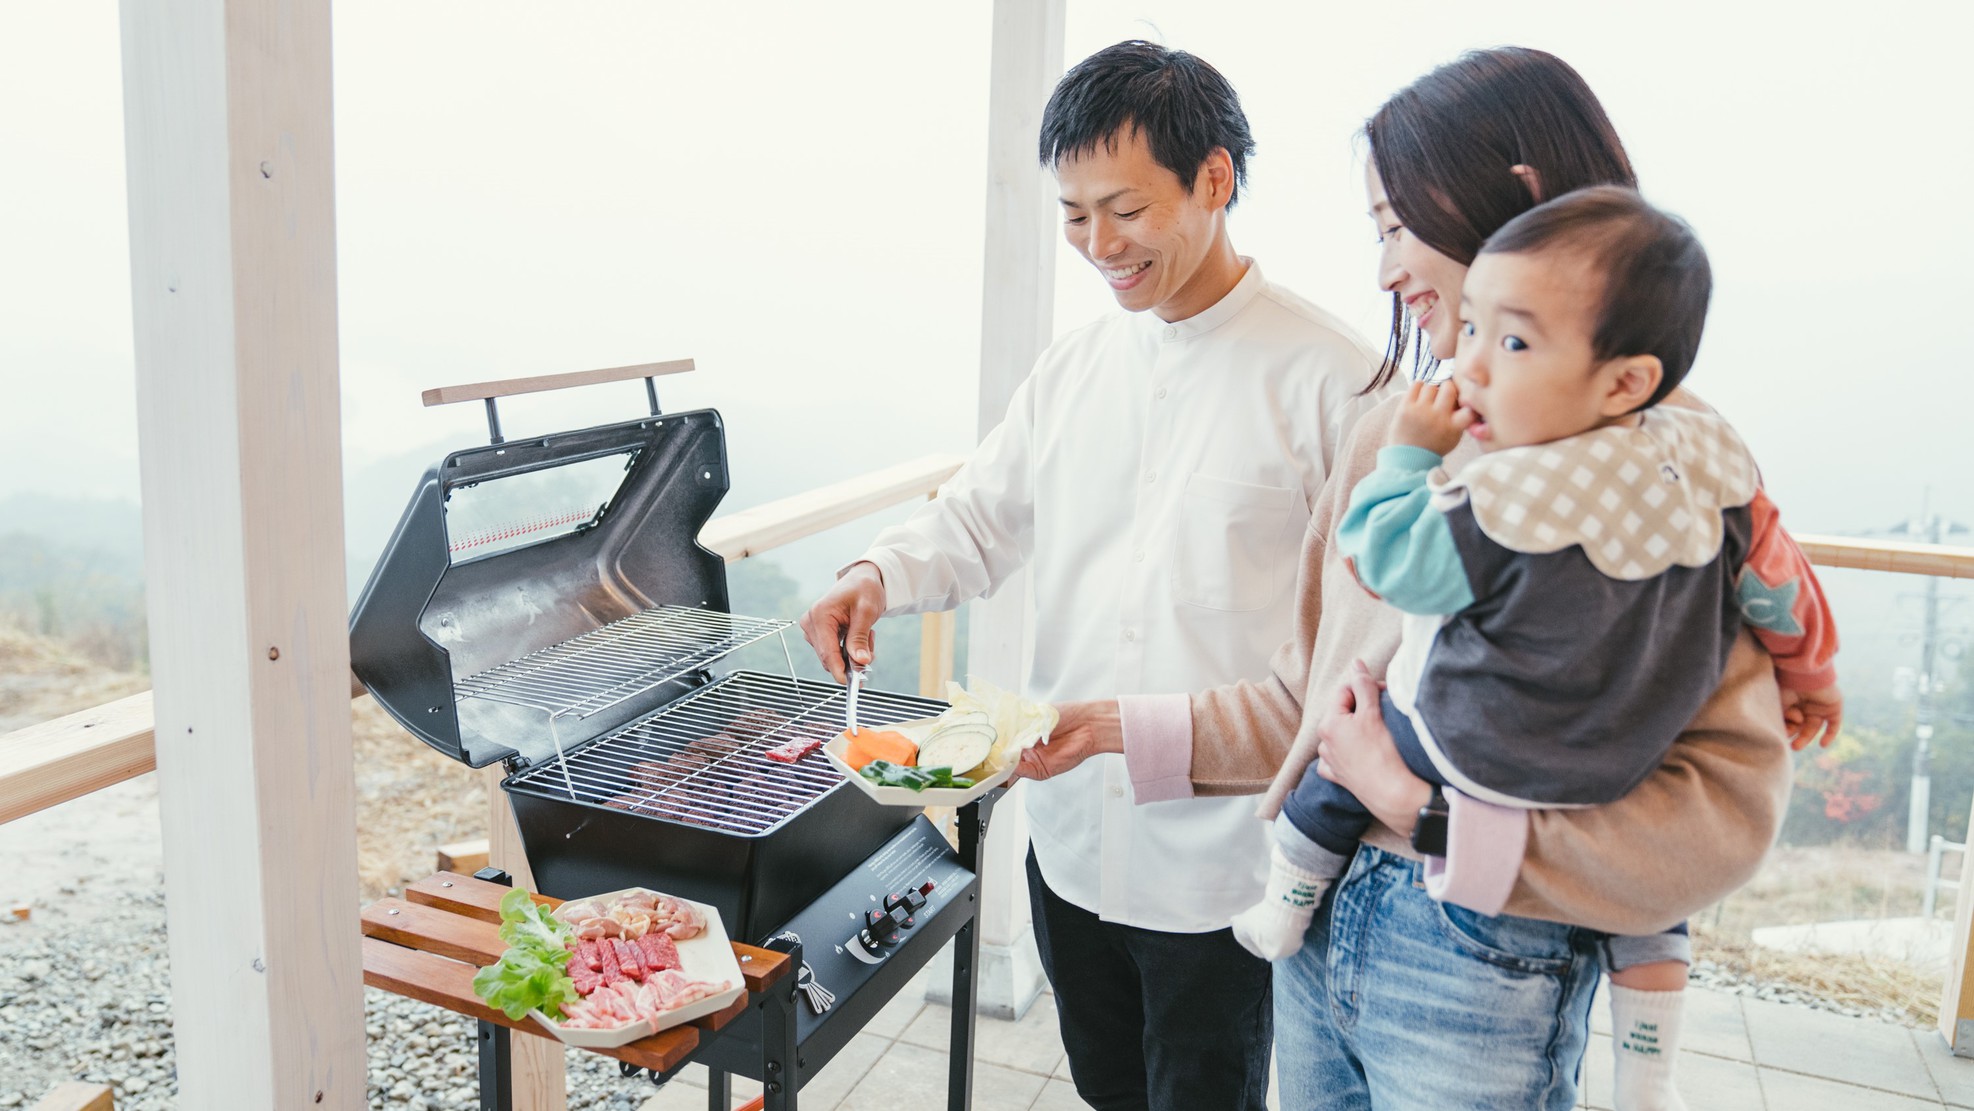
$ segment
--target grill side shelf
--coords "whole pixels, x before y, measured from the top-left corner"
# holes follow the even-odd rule
[[[697,671],[740,649],[789,628],[793,623],[686,607],[662,606],[648,609],[458,681],[454,689],[456,699],[474,698],[537,709],[555,718],[585,719]]]
[[[439,872],[407,886],[404,893],[405,902],[494,926],[500,921],[499,903],[512,888],[454,873]],[[749,993],[758,994],[787,975],[792,970],[785,953],[736,942],[729,942],[741,966],[744,985]],[[550,896],[530,893],[535,902],[554,908],[562,901]],[[366,934],[377,936],[370,924],[371,914],[367,909],[364,916]],[[498,948],[489,961],[498,957]]]

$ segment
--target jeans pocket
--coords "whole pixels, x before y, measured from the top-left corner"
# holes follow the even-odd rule
[[[1511,972],[1556,977],[1568,971],[1576,956],[1570,940],[1571,928],[1560,924],[1510,916],[1485,916],[1457,905],[1435,901],[1440,922],[1448,937],[1460,951],[1476,959]]]

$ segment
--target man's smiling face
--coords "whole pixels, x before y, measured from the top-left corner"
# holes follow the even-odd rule
[[[1215,150],[1191,187],[1153,157],[1140,132],[1134,126],[1115,136],[1115,143],[1064,157],[1056,166],[1067,241],[1099,270],[1121,306],[1132,313],[1152,309],[1165,321],[1182,320],[1208,308],[1224,294],[1222,275],[1203,273],[1225,233],[1224,211],[1232,186],[1231,166],[1224,151]]]

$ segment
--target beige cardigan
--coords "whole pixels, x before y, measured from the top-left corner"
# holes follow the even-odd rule
[[[1721,687],[1672,748],[1661,768],[1623,800],[1597,808],[1529,811],[1525,856],[1504,911],[1622,934],[1654,933],[1718,901],[1751,878],[1781,828],[1792,780],[1791,761],[1779,711],[1779,695],[1769,658],[1744,629],[1731,655]],[[1314,758],[1319,720],[1347,679],[1352,659],[1361,658],[1381,676],[1400,642],[1400,615],[1361,588],[1331,541],[1352,487],[1375,467],[1377,450],[1386,443],[1399,399],[1391,398],[1362,417],[1318,500],[1304,543],[1294,635],[1272,658],[1270,678],[1216,689],[1192,697],[1191,780],[1198,795],[1234,795],[1266,790],[1260,813],[1271,818]],[[1413,857],[1409,844],[1380,824],[1365,839],[1384,849]],[[1473,448],[1468,443],[1448,463],[1455,470]]]

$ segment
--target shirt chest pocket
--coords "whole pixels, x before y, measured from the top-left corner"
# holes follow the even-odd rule
[[[1250,484],[1196,473],[1187,482],[1174,532],[1173,591],[1181,602],[1206,608],[1229,611],[1250,611],[1264,607],[1277,598],[1294,564],[1294,536],[1289,534],[1296,493],[1288,488]]]

